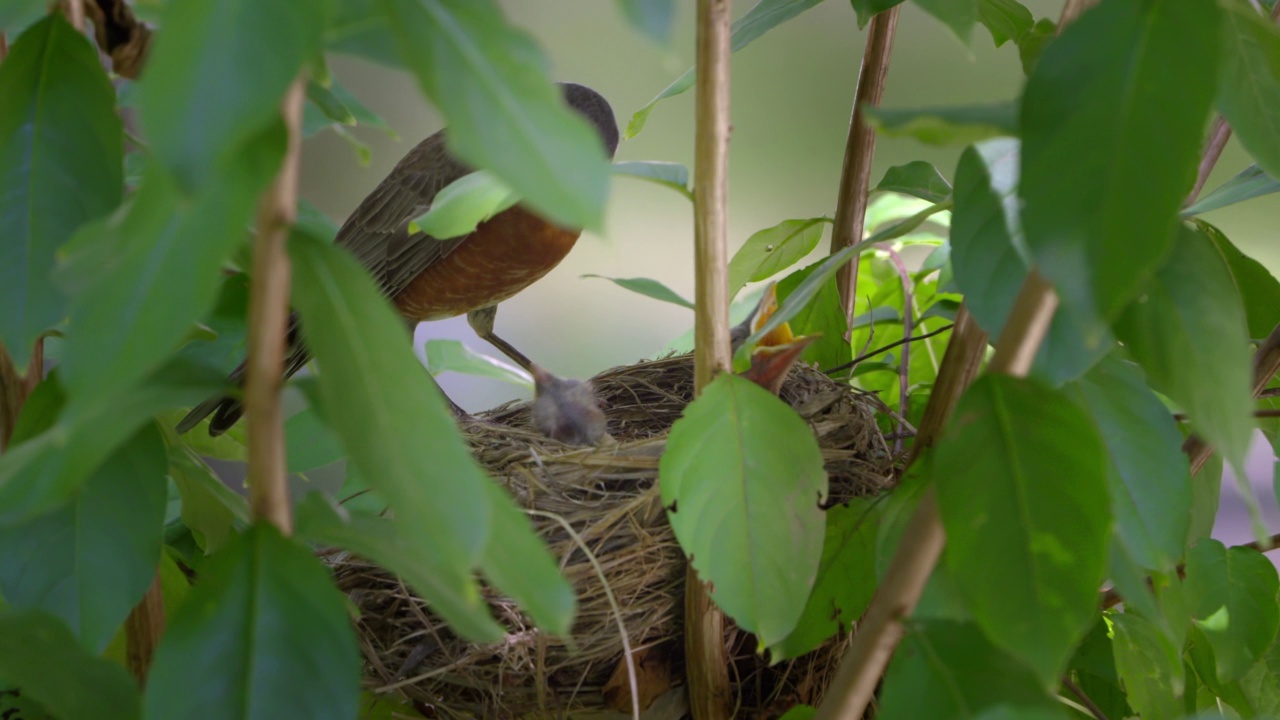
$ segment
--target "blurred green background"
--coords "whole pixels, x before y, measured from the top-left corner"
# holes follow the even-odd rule
[[[730,246],[733,251],[752,233],[785,219],[832,215],[857,74],[865,40],[848,1],[829,0],[771,32],[734,56],[730,161]],[[605,234],[584,236],[570,256],[550,275],[500,308],[496,330],[537,362],[561,375],[584,377],[655,354],[692,325],[692,312],[633,294],[600,279],[581,279],[582,274],[657,278],[690,299],[693,291],[692,204],[670,190],[632,180],[616,179],[612,191]],[[512,21],[535,37],[550,61],[554,78],[590,84],[611,100],[620,125],[693,62],[694,1],[682,0],[669,47],[658,47],[630,27],[612,0],[506,0],[503,4]],[[352,132],[372,149],[371,163],[362,167],[347,142],[327,131],[307,141],[303,154],[302,195],[339,223],[415,143],[442,127],[442,120],[406,73],[342,56],[331,63],[333,76],[389,122],[402,138],[396,142],[376,130],[356,127]],[[969,49],[912,3],[904,3],[883,104],[890,107],[979,103],[1015,98],[1024,79],[1015,46],[994,47],[986,28],[976,26]],[[618,160],[664,160],[693,165],[693,92],[659,103],[643,133],[619,146]],[[1280,267],[1280,249],[1274,241],[1274,220],[1280,207],[1278,194],[1208,214],[1240,247],[1276,272]],[[878,144],[872,183],[890,166],[922,158],[950,179],[961,148],[933,148],[909,140],[881,139]],[[440,383],[456,401],[473,412],[525,394],[518,387],[446,373]],[[420,325],[414,347],[432,338],[456,338],[482,353],[497,354],[458,319]],[[1205,192],[1243,169],[1250,160],[1233,140]],[[1057,18],[1062,0],[1026,0],[1035,17]],[[734,16],[744,14],[754,3],[739,0]]]

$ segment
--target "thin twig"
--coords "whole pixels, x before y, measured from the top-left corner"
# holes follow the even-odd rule
[[[855,92],[854,104],[845,151],[832,237],[831,254],[860,241],[863,236],[871,169],[874,154],[876,135],[865,116],[865,108],[878,106],[882,98],[900,9],[896,6],[874,16],[870,23],[867,42]],[[854,255],[837,274],[837,287],[847,321],[851,321],[857,294],[858,255]]]
[[[248,466],[251,510],[254,519],[270,521],[286,536],[293,531],[285,463],[285,450],[280,392],[282,384],[291,272],[285,246],[288,227],[295,221],[302,107],[306,84],[300,77],[289,88],[282,103],[282,113],[288,132],[287,148],[281,170],[259,205],[250,292],[247,380],[244,396],[249,428]]]
[[[854,367],[861,362],[877,355],[882,354],[899,346],[911,342],[923,341],[953,329],[955,325],[950,324],[921,335],[915,335],[909,339],[905,338],[892,342],[863,354],[846,363],[821,371],[829,375]]]
[[[1090,713],[1097,720],[1108,720],[1107,716],[1095,702],[1077,685],[1069,678],[1069,677],[1064,676],[1061,681],[1063,686],[1071,692]]]
[[[727,229],[730,62],[731,0],[699,0],[697,7],[695,180],[695,392],[701,392],[714,377],[730,368]],[[690,708],[694,720],[727,720],[732,704],[724,641],[724,616],[712,602],[708,590],[690,563],[686,570],[684,635]]]
[[[1223,116],[1219,115],[1215,119],[1209,132],[1203,156],[1198,167],[1196,179],[1192,189],[1184,202],[1183,207],[1187,207],[1194,203],[1207,181],[1214,167],[1218,161],[1232,134],[1232,130]]]
[[[157,572],[138,605],[133,608],[126,620],[125,627],[126,657],[129,670],[140,686],[145,686],[148,673],[155,650],[159,642],[165,626],[165,617],[159,572]]]
[[[1280,417],[1280,409],[1258,409],[1253,412],[1253,418],[1271,418]],[[1190,416],[1185,413],[1173,413],[1173,420],[1180,422],[1186,422],[1190,420]]]

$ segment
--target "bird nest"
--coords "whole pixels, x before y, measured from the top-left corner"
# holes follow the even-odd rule
[[[493,614],[509,631],[504,641],[475,645],[457,638],[403,582],[376,565],[344,553],[329,557],[339,586],[359,609],[358,631],[365,660],[366,686],[373,691],[399,693],[428,717],[627,717],[631,710],[631,692],[618,620],[625,627],[638,677],[638,695],[646,717],[680,718],[685,712],[682,613],[686,565],[662,507],[657,486],[658,462],[669,430],[693,395],[693,360],[686,354],[610,370],[593,379],[617,444],[577,450],[542,437],[530,427],[528,403],[508,403],[463,430],[478,461],[531,512],[532,521],[577,593],[579,607],[571,637],[552,637],[536,629],[513,601],[490,589],[484,591]],[[819,441],[830,480],[830,503],[882,492],[894,481],[892,455],[875,423],[879,402],[809,367],[796,366],[779,394],[809,423]],[[820,697],[849,636],[837,637],[805,657],[772,666],[755,652],[755,638],[726,622],[725,641],[740,717],[775,717],[797,702],[815,703]],[[606,582],[620,612],[613,610]]]

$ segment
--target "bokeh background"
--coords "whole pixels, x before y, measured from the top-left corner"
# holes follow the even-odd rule
[[[865,39],[848,1],[830,0],[778,28],[734,56],[730,161],[730,245],[735,250],[751,233],[785,219],[832,215],[855,85]],[[615,179],[604,234],[584,236],[564,264],[499,309],[497,331],[536,361],[562,376],[588,377],[610,367],[654,356],[692,325],[691,311],[636,295],[603,280],[579,277],[584,274],[656,278],[690,299],[693,291],[692,208],[687,200],[668,189],[629,179]],[[554,78],[590,84],[610,100],[621,124],[693,63],[694,1],[681,1],[670,44],[659,47],[631,28],[612,0],[506,0],[502,3],[512,21],[532,35],[549,58]],[[328,132],[308,140],[303,150],[302,195],[339,224],[414,143],[441,128],[442,120],[407,73],[342,56],[330,64],[334,76],[400,133],[399,142],[374,129],[356,128],[352,132],[371,149],[370,163],[362,167],[348,142]],[[976,103],[1012,99],[1024,79],[1015,45],[995,49],[986,28],[976,27],[969,48],[910,2],[903,7],[883,105],[893,107]],[[693,93],[660,102],[643,133],[619,146],[618,160],[664,160],[693,165]],[[1280,246],[1276,242],[1275,219],[1280,216],[1280,195],[1271,195],[1207,215],[1243,250],[1280,275]],[[933,148],[910,140],[879,140],[872,183],[890,166],[920,159],[930,162],[951,179],[961,148]],[[452,398],[473,412],[527,394],[522,388],[491,381],[445,373],[439,381]],[[1280,526],[1271,482],[1274,463],[1270,446],[1256,445],[1250,474],[1273,528]],[[492,353],[460,318],[419,326],[415,348],[432,338],[457,338],[479,352]],[[1239,498],[1226,482],[1219,533],[1226,541],[1243,541],[1250,535]],[[1233,139],[1206,188],[1206,192],[1247,166],[1250,160]],[[1022,0],[1037,17],[1057,18],[1062,0]],[[739,0],[734,15],[742,15],[754,2]]]

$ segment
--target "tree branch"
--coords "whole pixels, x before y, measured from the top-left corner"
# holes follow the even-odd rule
[[[129,671],[135,678],[140,686],[145,686],[147,676],[154,652],[163,634],[165,619],[160,579],[157,571],[150,586],[139,603],[130,613],[125,622],[126,656]]]
[[[868,38],[858,79],[842,171],[830,253],[835,253],[860,241],[863,235],[871,168],[875,149],[875,131],[866,121],[865,106],[879,106],[883,95],[900,7],[896,6],[873,16],[868,31]],[[860,256],[856,254],[837,274],[837,286],[847,322],[852,320],[857,294],[857,277]]]
[[[270,521],[285,535],[292,532],[291,509],[285,467],[285,450],[280,392],[283,382],[283,363],[286,344],[291,272],[286,250],[287,228],[295,221],[301,120],[305,83],[300,77],[289,88],[282,103],[282,113],[288,132],[286,155],[276,179],[264,195],[259,207],[251,279],[249,317],[247,375],[244,398],[249,430],[248,463],[251,508],[254,519]]]
[[[695,206],[695,305],[695,386],[698,393],[718,374],[730,368],[727,227],[727,170],[729,134],[730,46],[731,0],[698,0],[697,11]],[[724,616],[710,599],[708,590],[690,564],[686,569],[685,614],[685,653],[690,709],[695,720],[719,720],[729,718],[731,694],[724,644]]]

